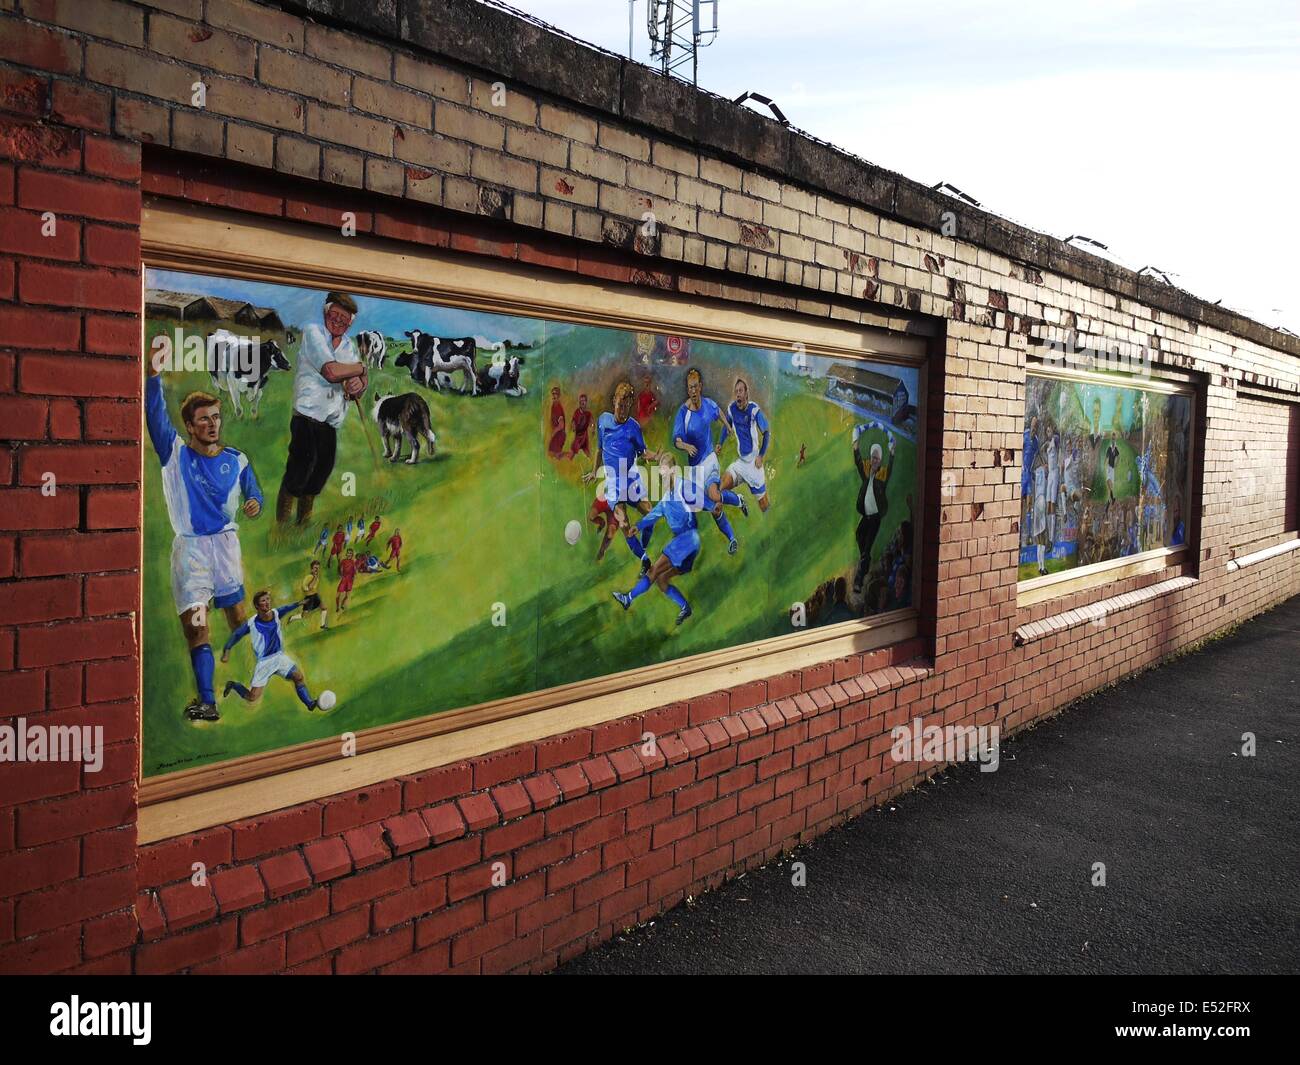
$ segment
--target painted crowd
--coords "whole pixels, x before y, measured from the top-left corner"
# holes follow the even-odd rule
[[[1133,386],[1098,384],[1031,374],[1028,379],[1023,451],[1020,580],[1185,544],[1187,538],[1185,507],[1191,426],[1191,405],[1189,396]]]

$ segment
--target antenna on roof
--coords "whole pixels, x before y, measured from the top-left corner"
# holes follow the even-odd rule
[[[698,85],[698,50],[713,43],[718,33],[718,0],[648,0],[647,24],[650,41],[650,58],[658,61],[661,74],[674,75]],[[685,73],[689,67],[689,80]]]

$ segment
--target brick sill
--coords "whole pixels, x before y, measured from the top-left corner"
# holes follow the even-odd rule
[[[693,727],[752,708],[768,708],[795,696],[843,685],[850,701],[864,700],[934,675],[933,664],[916,666],[925,644],[921,638],[915,637],[790,669],[791,663],[759,659],[752,665],[756,679],[723,688],[629,711],[625,706],[611,711],[605,699],[592,699],[593,716],[575,720],[573,704],[360,754],[330,765],[306,767],[140,808],[137,829],[141,846],[215,827],[305,808],[341,794],[460,765],[473,768],[514,751],[531,748],[574,734],[587,734],[587,750],[600,751],[592,742],[593,734],[614,729],[639,738],[645,728],[659,732],[650,722],[680,713],[681,728]],[[776,693],[778,682],[794,681],[789,695]],[[818,656],[826,645],[815,645],[810,653]],[[835,706],[844,706],[845,698],[839,694]]]
[[[1105,620],[1109,615],[1194,586],[1199,582],[1195,577],[1177,577],[1145,588],[1099,601],[1090,605],[1050,616],[1042,620],[1019,627],[1015,632],[1014,641],[1016,646],[1023,646],[1053,635],[1087,624],[1099,623]]]
[[[1278,556],[1292,552],[1300,549],[1300,538],[1294,538],[1264,549],[1241,556],[1229,561],[1226,566],[1227,572],[1234,572]]]
[[[775,750],[838,731],[850,733],[838,747],[887,734],[885,717],[896,707],[894,699],[873,708],[872,699],[930,679],[936,675],[932,663],[917,659],[906,664],[887,666],[742,710],[735,711],[658,736],[649,751],[642,739],[610,751],[489,787],[481,787],[361,822],[346,830],[309,833],[310,837],[240,856],[238,843],[207,870],[208,876],[229,880],[235,870],[257,868],[267,885],[282,880],[286,865],[309,877],[270,894],[274,900],[318,890],[321,883],[419,851],[435,850],[465,836],[479,835],[518,822],[539,811],[559,808],[578,798],[664,772],[689,760],[701,761],[729,746],[739,748],[733,768],[768,758]],[[167,842],[166,847],[185,851],[184,868],[171,867],[168,876],[142,878],[135,908],[140,916],[139,943],[153,943],[199,924],[219,923],[250,905],[242,894],[225,901],[219,892],[207,898],[201,911],[168,914],[168,901],[182,899],[190,906],[188,862],[201,835]],[[224,826],[222,832],[255,834],[257,822]],[[807,727],[776,741],[760,738],[803,724]],[[337,859],[325,870],[319,861],[327,844]],[[662,777],[655,795],[677,790]],[[364,862],[353,852],[364,843]],[[305,862],[292,860],[301,846]]]

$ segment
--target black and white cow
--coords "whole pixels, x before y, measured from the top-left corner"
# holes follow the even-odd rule
[[[258,418],[258,407],[270,373],[274,371],[287,371],[291,369],[289,362],[275,341],[237,335],[220,328],[207,336],[207,364],[215,388],[230,395],[235,416],[242,419],[241,394],[248,399],[253,418]]]
[[[432,428],[428,404],[419,394],[412,392],[397,396],[385,396],[376,391],[372,395],[372,415],[379,428],[384,447],[384,454],[392,463],[400,459],[403,439],[409,441],[411,448],[406,464],[415,464],[418,460],[422,440],[426,443],[429,458],[435,454],[436,438]]]
[[[526,395],[528,390],[520,384],[519,377],[523,362],[522,356],[511,355],[480,370],[478,374],[478,394],[502,393],[514,397]]]
[[[459,370],[465,375],[462,392],[469,391],[477,395],[478,389],[476,358],[477,350],[475,337],[442,338],[417,330],[411,330],[404,333],[411,341],[411,350],[396,357],[395,364],[408,367],[413,379],[426,387],[440,389],[447,376]]]
[[[362,362],[377,369],[382,368],[387,354],[386,340],[381,332],[371,330],[358,333],[355,338],[358,353]]]

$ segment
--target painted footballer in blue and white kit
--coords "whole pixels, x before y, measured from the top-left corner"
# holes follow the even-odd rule
[[[655,585],[679,608],[675,624],[680,625],[692,615],[694,609],[672,582],[672,577],[692,571],[701,548],[695,513],[701,508],[691,504],[683,491],[689,474],[680,474],[667,453],[660,456],[660,482],[664,490],[662,499],[639,520],[637,527],[647,543],[656,524],[662,519],[668,525],[672,537],[653,564],[645,568],[635,585],[627,592],[612,591],[612,596],[627,612],[635,600]]]
[[[274,608],[269,590],[256,593],[253,601],[256,612],[254,617],[234,630],[224,646],[221,656],[222,663],[228,662],[231,650],[247,635],[255,655],[254,673],[248,688],[234,680],[227,681],[223,693],[223,698],[235,693],[248,703],[257,703],[271,677],[278,675],[293,683],[299,699],[309,711],[317,709],[317,705],[306,686],[304,675],[294,660],[286,652],[283,637],[282,618],[302,604],[297,602]]]
[[[769,507],[764,462],[771,440],[771,433],[769,421],[760,406],[749,398],[748,381],[738,376],[733,389],[734,398],[726,410],[727,421],[735,433],[739,458],[729,465],[722,478],[721,489],[728,490],[743,482],[758,501],[761,510],[765,512]]]
[[[202,453],[183,443],[168,416],[160,377],[151,377],[146,384],[146,419],[150,437],[161,464],[164,495],[175,538],[172,556],[172,587],[177,613],[212,602],[223,609],[244,599],[242,568],[236,520],[242,500],[256,500],[260,508],[264,498],[248,457],[233,447],[222,447],[214,454]]]
[[[626,509],[630,505],[643,514],[650,510],[651,505],[637,460],[641,455],[654,456],[647,449],[641,427],[632,416],[634,392],[630,383],[624,381],[617,385],[613,393],[612,411],[602,413],[597,423],[597,452],[593,468],[582,476],[584,483],[590,483],[600,476],[603,482],[600,490],[613,515],[616,526],[623,530],[629,550],[640,560],[643,573],[649,570],[651,562],[647,553],[648,533],[644,544],[636,526],[630,520]]]
[[[686,454],[689,463],[683,475],[698,496],[702,492],[705,503],[701,508],[711,513],[719,529],[728,539],[728,553],[735,555],[739,543],[730,524],[722,509],[723,504],[739,507],[747,517],[748,509],[742,498],[733,491],[723,487],[718,455],[729,434],[729,425],[725,414],[716,402],[704,395],[702,373],[692,366],[686,373],[687,397],[675,416],[672,435],[674,446]],[[722,432],[715,443],[713,437],[713,424],[722,422]]]
[[[171,587],[174,605],[188,641],[197,697],[184,711],[193,720],[218,720],[213,683],[215,669],[206,618],[208,602],[223,610],[232,630],[243,623],[244,588],[237,515],[255,518],[263,507],[263,495],[247,455],[220,443],[221,422],[220,401],[209,393],[195,392],[184,398],[180,411],[189,439],[183,440],[168,415],[161,378],[151,362],[146,388],[146,422],[152,445],[160,461],[165,501],[174,536],[171,557]]]
[[[603,412],[597,421],[597,439],[604,477],[605,498],[611,507],[624,502],[636,503],[646,495],[641,469],[636,462],[647,449],[641,428],[635,419],[628,417],[619,422],[614,412]]]

